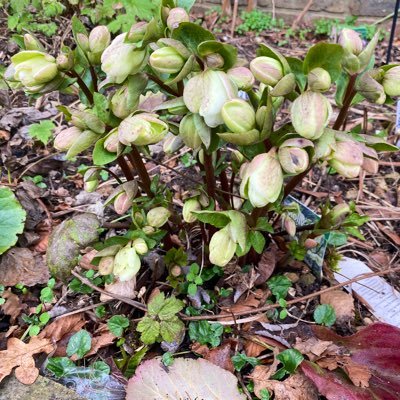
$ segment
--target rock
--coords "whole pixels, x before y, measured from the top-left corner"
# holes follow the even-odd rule
[[[65,221],[54,229],[49,239],[49,244],[46,255],[47,259],[47,263],[51,273],[59,279],[66,280],[70,275],[71,270],[77,265],[80,249],[87,246],[99,238],[99,233],[100,223],[98,219],[94,214],[85,213],[79,214]]]
[[[73,391],[62,385],[47,378],[39,376],[33,385],[25,385],[19,382],[14,376],[10,376],[3,381],[0,385],[0,400],[27,400],[31,399],[50,400],[84,400],[84,398],[79,396]]]

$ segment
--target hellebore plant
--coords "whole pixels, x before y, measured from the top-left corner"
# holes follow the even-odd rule
[[[232,45],[218,42],[210,32],[191,22],[188,13],[170,0],[163,0],[158,16],[149,22],[137,22],[129,31],[112,38],[105,26],[96,27],[90,33],[76,17],[72,22],[75,47],[63,46],[58,55],[49,55],[31,35],[25,35],[23,49],[13,57],[5,75],[14,88],[23,88],[28,95],[36,97],[55,90],[67,93],[79,93],[80,104],[69,107],[59,106],[70,126],[59,133],[53,145],[70,159],[92,148],[94,165],[84,173],[85,189],[95,191],[99,183],[99,170],[117,162],[126,179],[117,177],[117,185],[105,204],[112,205],[117,214],[130,217],[131,225],[125,236],[107,238],[95,259],[103,276],[113,273],[118,281],[134,280],[142,264],[141,257],[162,243],[166,251],[174,246],[173,235],[185,240],[184,225],[200,224],[204,248],[210,264],[225,266],[237,257],[241,263],[254,262],[271,240],[272,227],[284,230],[273,233],[288,238],[287,251],[299,254],[316,245],[315,237],[331,230],[359,236],[360,219],[353,206],[339,205],[332,210],[328,204],[323,205],[321,221],[295,237],[296,228],[288,207],[281,204],[313,167],[318,164],[324,172],[336,172],[345,177],[354,178],[363,170],[377,172],[377,151],[393,151],[397,149],[379,136],[346,131],[344,127],[350,106],[365,100],[380,104],[393,102],[393,97],[400,96],[400,65],[390,65],[374,68],[374,50],[377,43],[377,34],[366,47],[356,32],[344,29],[337,44],[319,43],[311,47],[303,60],[284,56],[267,44],[261,44],[253,61],[241,59]],[[144,162],[151,154],[152,144],[162,143],[167,153],[176,152],[183,146],[189,147],[198,163],[190,168],[200,169],[204,182],[196,181],[181,208],[173,204],[171,191],[162,182],[162,176],[150,177]],[[278,117],[282,109],[290,107],[290,121]],[[335,95],[335,113],[327,92]]]

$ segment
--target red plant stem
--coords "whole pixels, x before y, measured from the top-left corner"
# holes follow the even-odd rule
[[[212,155],[208,154],[205,150],[204,153],[204,164],[205,176],[207,188],[207,192],[209,196],[210,197],[214,199],[216,198],[215,194],[216,190],[215,179],[214,169],[212,159]]]
[[[122,155],[117,158],[117,161],[127,180],[128,181],[134,180],[134,176],[132,172],[123,155]]]
[[[234,190],[234,186],[236,174],[232,171],[231,175],[230,184],[230,189],[231,205],[234,210],[234,194],[233,196]]]
[[[93,98],[93,94],[77,72],[75,70],[69,71],[71,72],[65,73],[69,76],[77,79],[77,83],[85,95],[91,105],[95,104],[94,103]]]
[[[227,206],[229,207],[230,201],[229,184],[227,176],[226,171],[224,168],[220,173],[219,175],[222,191],[221,190],[222,196]],[[220,150],[217,150],[217,156],[219,160],[220,158]]]
[[[167,85],[163,82],[156,76],[148,73],[147,75],[149,79],[156,83],[159,86],[167,92],[172,95],[176,97],[180,97],[180,94],[169,86]]]
[[[135,145],[132,145],[132,149],[130,155],[131,155],[130,159],[134,165],[135,169],[137,172],[141,180],[143,189],[149,197],[154,197],[154,195],[151,190],[151,180],[141,156],[138,150]]]
[[[92,79],[94,92],[98,92],[97,75],[95,69],[92,65],[90,65],[90,69],[91,79]]]
[[[355,84],[358,74],[353,74],[355,75],[351,75],[348,84],[344,98],[344,100],[343,105],[337,118],[333,126],[333,129],[338,130],[343,124],[346,119],[352,101],[356,93],[355,86]]]

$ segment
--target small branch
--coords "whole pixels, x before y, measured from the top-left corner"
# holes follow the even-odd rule
[[[295,304],[314,298],[323,294],[343,287],[362,280],[377,276],[382,276],[387,275],[391,273],[400,271],[400,266],[395,268],[390,268],[380,271],[363,274],[351,279],[346,281],[307,295],[291,300],[287,301],[287,306]],[[263,314],[267,311],[281,307],[279,303],[270,304],[257,308],[250,310],[242,311],[234,313],[235,318],[239,316],[243,316],[252,314],[256,313],[253,318],[258,317]],[[221,318],[225,318],[231,314],[221,314],[219,315],[207,315],[195,316],[191,317],[184,315],[181,316],[181,319],[187,321],[210,320],[217,320]],[[237,319],[236,323],[241,323],[241,321]]]
[[[141,156],[138,150],[135,145],[132,145],[132,149],[130,155],[130,159],[134,166],[139,176],[142,183],[143,189],[149,197],[154,197],[154,196],[151,190],[151,180]]]
[[[180,94],[169,86],[167,85],[163,82],[156,76],[148,73],[147,75],[149,79],[156,83],[159,86],[167,92],[172,95],[176,97],[180,97]]]
[[[232,18],[231,29],[231,37],[233,38],[235,30],[237,17],[238,11],[239,0],[234,0],[233,14]]]
[[[356,93],[355,87],[355,83],[358,75],[356,74],[355,74],[350,76],[350,79],[345,93],[343,105],[335,122],[333,126],[333,129],[338,130],[343,124],[346,118],[353,99]]]
[[[312,5],[313,4],[313,0],[309,0],[308,2],[300,13],[293,22],[292,26],[291,27],[292,30],[296,30],[298,26]]]
[[[204,164],[205,176],[207,187],[207,192],[209,196],[210,197],[214,199],[215,199],[216,188],[215,183],[215,176],[213,164],[212,159],[212,155],[208,154],[205,150],[204,153]]]
[[[78,73],[74,70],[71,71],[66,73],[69,76],[77,79],[77,82],[79,86],[85,95],[91,105],[95,104],[94,103],[93,99],[93,95],[92,93],[86,84],[82,79]]]

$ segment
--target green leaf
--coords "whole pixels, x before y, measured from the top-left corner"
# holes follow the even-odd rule
[[[263,251],[266,243],[266,240],[264,236],[261,232],[257,231],[250,231],[249,235],[249,239],[254,249],[258,254],[262,254]]]
[[[313,69],[317,67],[320,67],[328,71],[330,75],[333,83],[339,78],[342,71],[343,48],[340,45],[321,42],[311,47],[308,51],[306,56],[304,60],[303,70],[306,75]]]
[[[262,56],[270,57],[275,59],[281,63],[284,71],[285,75],[291,72],[291,70],[288,62],[284,56],[280,53],[271,47],[268,46],[264,44],[261,44],[259,48],[257,49],[256,53],[257,57]]]
[[[177,0],[176,6],[179,7],[183,8],[188,12],[190,11],[195,2],[195,0]]]
[[[53,291],[50,287],[46,287],[42,289],[40,293],[40,301],[46,303],[50,303],[53,299]]]
[[[299,351],[295,349],[288,349],[278,354],[276,358],[283,364],[282,368],[276,372],[273,377],[275,379],[279,379],[281,378],[288,373],[293,374],[304,359],[303,355]],[[282,375],[283,372],[283,376]]]
[[[260,231],[264,231],[269,233],[273,233],[274,231],[273,227],[272,226],[268,221],[268,218],[266,217],[259,217],[257,221],[256,228],[256,229]]]
[[[211,32],[194,23],[184,22],[180,23],[179,27],[173,30],[172,34],[172,38],[181,42],[193,53],[198,54],[197,49],[199,44],[205,41],[215,40],[214,36]]]
[[[179,318],[175,316],[175,317],[167,321],[161,321],[160,324],[160,333],[163,340],[170,343],[178,341],[182,331],[186,328],[184,324]]]
[[[109,102],[107,98],[107,97],[100,93],[96,92],[93,95],[94,105],[94,109],[96,114],[100,119],[102,121],[107,124],[109,121],[110,112],[109,111]]]
[[[335,231],[333,231],[329,233],[328,240],[328,244],[334,246],[334,247],[338,247],[343,245],[347,243],[347,239],[348,239],[347,235],[341,232]]]
[[[31,337],[36,336],[38,335],[40,331],[40,327],[37,325],[31,325],[29,329],[29,336]]]
[[[9,188],[0,187],[0,254],[2,254],[15,244],[17,241],[17,234],[21,234],[23,232],[26,213],[12,192]]]
[[[370,143],[369,142],[368,146],[379,152],[395,152],[399,150],[399,147],[396,146],[389,143],[387,143],[382,140],[382,142]]]
[[[96,316],[100,319],[102,319],[106,314],[106,307],[105,309],[104,305],[99,305],[101,306],[96,307],[94,310]]]
[[[137,327],[137,331],[142,333],[140,338],[141,340],[144,344],[153,344],[157,341],[160,334],[160,323],[148,317],[144,317],[138,324]]]
[[[91,338],[90,333],[83,329],[74,334],[69,340],[66,351],[67,355],[71,357],[72,355],[76,354],[79,360],[90,350],[91,346]]]
[[[229,232],[232,239],[236,244],[237,242],[243,251],[246,247],[247,231],[248,229],[245,215],[238,211],[231,210],[224,213],[230,218],[231,221],[229,225]]]
[[[212,324],[207,321],[199,321],[195,322],[189,322],[189,336],[192,341],[196,341],[203,345],[209,344],[213,347],[217,347],[221,342],[221,337],[223,333],[223,326],[219,323],[212,323]]]
[[[294,73],[297,82],[302,92],[305,88],[307,83],[307,76],[304,74],[303,69],[303,61],[297,58],[291,57],[286,57],[286,59],[290,67],[292,73]]]
[[[237,49],[233,46],[229,44],[222,43],[214,40],[205,41],[198,45],[198,52],[201,57],[204,57],[210,54],[216,53],[221,55],[224,60],[223,70],[227,70],[231,68],[236,64],[237,58]]]
[[[284,298],[287,296],[288,290],[291,286],[292,284],[291,282],[286,276],[282,275],[276,275],[278,276],[274,276],[267,281],[267,284],[273,295],[277,298]]]
[[[112,333],[117,337],[121,337],[123,334],[124,329],[128,327],[129,325],[129,319],[126,317],[122,315],[115,315],[108,320],[107,325],[111,333]]]
[[[195,296],[197,292],[197,285],[194,283],[190,283],[188,286],[188,287],[187,291],[188,295],[193,296]]]
[[[333,325],[335,323],[336,319],[336,314],[334,309],[331,305],[327,304],[320,304],[315,310],[313,315],[314,321],[318,324],[324,325],[329,327]]]
[[[73,371],[75,370],[76,366],[74,362],[72,361],[67,357],[54,357],[49,359],[45,369],[47,369],[51,372],[58,378],[65,376],[63,375],[68,375]]]
[[[365,237],[362,234],[357,227],[353,227],[349,226],[350,227],[346,227],[342,228],[344,229],[346,233],[359,239],[363,241],[365,241]]]
[[[207,223],[214,226],[218,228],[224,228],[231,221],[229,217],[223,213],[215,211],[210,211],[204,210],[202,211],[192,211],[192,213],[196,215],[197,219],[202,222]]]
[[[163,354],[162,359],[162,363],[167,367],[171,366],[172,365],[174,361],[173,354],[171,352],[167,352]]]
[[[148,307],[148,314],[152,316],[154,316],[158,315],[159,312],[163,306],[165,301],[165,296],[163,292],[162,292],[156,296],[149,302]]]
[[[176,313],[180,312],[183,308],[184,307],[184,303],[180,300],[176,299],[174,296],[170,296],[172,297],[166,299],[162,307],[158,313],[157,312],[158,316],[161,320],[167,321],[174,317]]]
[[[28,131],[31,138],[41,141],[45,146],[53,136],[53,131],[55,127],[55,125],[52,121],[48,120],[44,120],[39,123],[33,124],[29,126]]]
[[[124,375],[127,378],[131,378],[134,374],[137,366],[139,365],[143,358],[146,354],[149,348],[147,346],[143,346],[134,353],[127,363],[125,370]]]
[[[50,314],[47,312],[42,313],[39,317],[39,321],[44,325],[47,324],[47,323],[50,319]]]
[[[257,358],[253,357],[249,357],[245,354],[244,353],[241,353],[237,354],[231,358],[235,369],[236,371],[240,372],[243,367],[247,364],[249,364],[253,366],[259,365],[261,363],[260,362]]]
[[[100,166],[105,165],[112,162],[118,158],[118,154],[116,153],[112,153],[108,151],[104,148],[104,143],[107,138],[107,135],[106,137],[99,139],[96,143],[94,147],[92,157],[93,155],[93,163]]]

